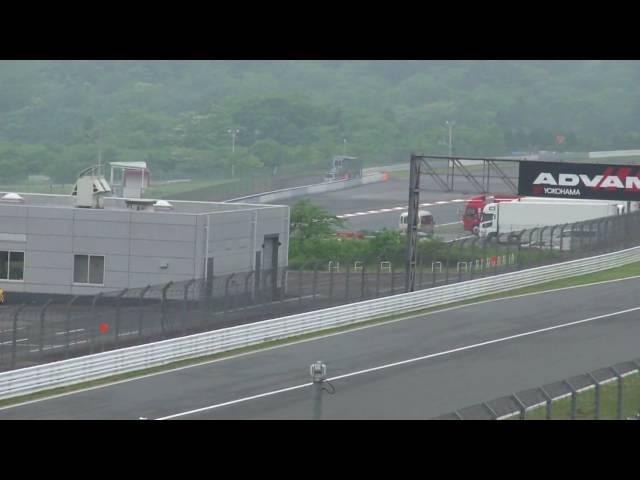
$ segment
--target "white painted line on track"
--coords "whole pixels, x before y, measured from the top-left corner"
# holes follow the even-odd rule
[[[118,385],[142,380],[158,376],[169,374],[188,369],[207,366],[247,356],[289,347],[295,345],[323,340],[328,338],[365,330],[387,326],[397,323],[427,316],[433,316],[450,311],[476,307],[483,304],[508,301],[531,296],[540,295],[607,284],[633,280],[640,280],[640,275],[627,277],[584,284],[526,293],[493,299],[476,301],[471,303],[442,308],[431,312],[414,314],[394,320],[369,325],[359,326],[343,331],[319,335],[315,337],[286,343],[253,351],[234,354],[226,357],[203,361],[189,365],[178,367],[103,384],[79,389],[72,391],[0,407],[0,411],[22,407],[30,404],[44,402],[99,389],[112,387]]]
[[[80,332],[84,331],[84,328],[79,328],[81,329],[77,329],[69,330],[69,333],[73,333]],[[63,332],[57,332],[54,334],[59,335],[64,335],[68,332],[64,331],[61,331]]]
[[[348,213],[336,215],[337,218],[347,218],[355,216],[363,215],[367,215],[392,212],[393,211],[407,210],[409,206],[397,206],[399,207],[383,208],[364,212]],[[461,199],[453,199],[455,200],[438,201],[431,203],[422,203],[419,205],[424,207],[431,206],[436,206],[449,204],[455,202],[464,202],[467,200]]]
[[[541,333],[547,332],[594,321],[640,310],[640,306],[632,308],[575,321],[500,338],[426,355],[353,372],[329,378],[328,381],[335,381],[356,376],[422,361],[489,345],[500,343]],[[245,402],[307,387],[312,385],[312,382],[303,384],[230,401],[184,412],[174,414],[159,418],[156,420],[166,420],[189,415],[227,406]]]
[[[437,224],[436,223],[435,228],[440,227],[453,225],[457,225],[463,223],[460,221],[455,222],[442,224]]]
[[[13,343],[12,339],[11,341],[0,342],[0,345],[8,345]],[[22,342],[29,340],[26,338],[22,338],[24,339],[17,339],[15,343]]]

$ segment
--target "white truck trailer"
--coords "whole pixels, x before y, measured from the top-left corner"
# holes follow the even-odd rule
[[[548,198],[546,203],[538,200],[532,201],[517,201],[487,204],[484,208],[482,220],[480,224],[479,235],[483,238],[492,238],[502,234],[536,228],[571,223],[624,214],[626,210],[626,202],[595,201],[587,200],[575,200],[571,202],[564,199],[557,201]]]

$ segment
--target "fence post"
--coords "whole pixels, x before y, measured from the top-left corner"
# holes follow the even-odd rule
[[[68,302],[67,307],[67,313],[65,317],[65,359],[68,358],[70,342],[70,332],[71,310],[73,303],[80,297],[76,295]]]
[[[458,269],[458,280],[456,281],[461,282],[462,280],[462,270],[460,267],[460,258],[458,258],[458,263],[457,261]],[[463,248],[465,243],[467,239],[465,237],[460,243],[459,249],[460,253],[460,256],[464,255],[463,254]]]
[[[553,225],[550,231],[550,235],[549,246],[550,251],[553,251],[553,243],[554,235],[556,228],[560,225]]]
[[[516,255],[517,258],[515,260],[516,266],[515,271],[521,270],[522,255],[522,240],[525,234],[526,230],[527,229],[522,229],[524,230],[521,230],[517,237],[518,247]]]
[[[544,226],[540,229],[538,237],[539,239],[538,243],[539,243],[541,249],[544,250],[545,243],[544,240],[544,232],[548,227],[549,226]]]
[[[564,380],[563,383],[568,386],[571,392],[571,420],[575,420],[576,418],[577,395],[577,392],[570,382],[568,380]]]
[[[489,413],[491,417],[492,420],[497,420],[498,416],[497,413],[493,410],[487,402],[483,402],[483,404],[482,404]]]
[[[303,293],[304,279],[304,273],[307,263],[303,263],[299,268],[298,273],[298,303],[301,304],[302,302]]]
[[[141,291],[139,298],[139,307],[138,330],[138,335],[141,336],[142,334],[143,326],[144,304],[144,296],[151,287],[152,286],[148,285]]]
[[[470,269],[469,280],[472,280],[477,259],[476,250],[476,244],[479,240],[479,236],[474,236],[474,237],[471,243],[471,250],[470,248],[471,255],[470,255],[472,259]]]
[[[486,261],[487,253],[487,246],[489,242],[489,241],[488,237],[484,237],[486,238],[483,238],[483,244],[482,249],[483,249],[482,253],[481,272],[481,277],[485,276]]]
[[[15,311],[13,317],[13,324],[12,341],[11,364],[12,371],[15,367],[16,360],[17,340],[17,329],[18,317],[21,312],[26,306],[25,304],[21,304]]]
[[[45,317],[45,313],[50,304],[53,302],[53,299],[49,299],[42,308],[40,312],[40,338],[39,353],[42,354],[44,345],[44,331]]]
[[[249,283],[252,277],[254,276],[255,272],[254,270],[253,270],[249,272],[245,278],[245,285],[244,287],[246,300],[252,303],[255,299],[255,289],[252,291],[249,290]]]
[[[381,266],[381,261],[377,262],[376,277],[376,298],[380,298],[380,284]]]
[[[280,296],[280,301],[284,303],[285,300],[287,289],[288,270],[288,266],[283,266],[281,270],[281,280],[280,285],[281,283]]]
[[[319,266],[318,262],[314,262],[313,281],[313,285],[312,287],[313,291],[312,295],[314,303],[315,302],[317,293],[317,288],[318,272]]]
[[[446,262],[445,285],[447,285],[449,280],[449,273],[450,255],[453,245],[456,241],[451,241],[453,242],[450,242],[447,248],[446,258]]]
[[[602,253],[606,252],[606,238],[605,234],[607,222],[606,218],[600,221],[598,225],[598,247],[600,252]]]
[[[390,277],[391,281],[390,284],[391,292],[390,290],[390,295],[392,295],[394,294],[395,286],[395,274],[393,262],[391,262],[390,271]]]
[[[528,266],[536,266],[536,263],[532,261],[534,256],[533,253],[533,234],[540,228],[534,228],[529,232],[528,253],[529,261],[527,262]]]
[[[511,396],[516,402],[519,408],[520,414],[519,420],[525,420],[526,418],[526,405],[518,398],[516,394],[512,394],[512,396]]]
[[[623,377],[616,368],[612,366],[610,369],[615,375],[617,378],[618,383],[617,394],[617,398],[616,419],[618,420],[622,420],[623,392]]]
[[[225,311],[229,309],[232,310],[235,305],[234,301],[229,299],[229,285],[236,273],[234,272],[226,279],[225,284],[225,297],[224,301],[225,307]],[[187,309],[186,305],[187,303],[187,290],[195,280],[191,280],[193,281],[189,281],[185,287],[185,314]],[[232,308],[227,308],[230,306]]]
[[[345,287],[345,302],[348,303],[349,301],[349,291],[350,283],[349,285],[350,269],[350,264],[351,260],[350,259],[346,261],[346,266]]]
[[[333,299],[333,285],[334,281],[333,272],[333,268],[331,268],[331,264],[330,262],[329,271],[329,300],[332,301]]]
[[[580,249],[581,255],[582,257],[585,249],[584,246],[585,230],[586,222],[581,222],[580,225]]]
[[[364,301],[365,295],[365,282],[367,277],[366,276],[366,263],[364,262],[362,263],[361,276],[361,292],[360,299]]]
[[[494,276],[498,274],[498,260],[500,252],[499,249],[500,239],[500,235],[502,234],[499,234],[494,237],[496,242],[495,247],[495,253],[494,258],[495,256],[495,261],[493,262],[494,266]]]
[[[570,224],[566,223],[561,227],[560,236],[560,251],[562,255],[563,249],[563,244],[565,228]]]
[[[546,401],[546,420],[551,420],[552,418],[552,404],[553,400],[552,398],[546,391],[543,387],[539,387],[539,389],[542,393]]]
[[[611,219],[607,217],[604,222],[603,242],[604,246],[604,251],[607,252],[611,251],[610,248],[611,243],[610,240],[610,236],[611,226],[610,228]]]
[[[103,295],[102,291],[94,296],[91,306],[91,322],[87,324],[87,328],[95,323],[96,317],[99,321],[99,316],[95,316],[95,306],[98,301]],[[87,329],[87,332],[89,336],[90,354],[94,354],[94,347],[95,337],[98,335],[95,328]]]
[[[114,333],[115,337],[116,345],[119,341],[119,335],[121,319],[121,300],[124,295],[128,292],[128,288],[124,288],[116,297],[116,313]]]
[[[187,317],[188,307],[188,290],[195,281],[195,279],[191,279],[186,283],[184,287],[183,306],[183,317],[181,323],[181,334],[184,335],[186,328]],[[226,298],[228,287],[228,283],[229,279],[227,279],[227,284],[225,288],[225,301],[226,303]],[[232,274],[230,278],[234,275]]]
[[[594,418],[599,421],[600,415],[600,384],[591,373],[586,374],[594,384],[595,386],[595,409]]]
[[[162,289],[161,313],[161,329],[163,337],[164,337],[166,325],[166,314],[167,290],[172,286],[174,282],[170,280]],[[211,299],[213,296],[213,291],[211,291]],[[211,286],[213,287],[213,278]]]

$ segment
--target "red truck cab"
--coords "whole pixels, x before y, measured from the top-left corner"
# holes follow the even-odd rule
[[[520,198],[520,196],[511,194],[499,194],[492,196],[482,195],[472,197],[466,201],[462,219],[464,230],[477,234],[478,232],[478,227],[481,220],[483,208],[489,203],[498,203],[506,201],[511,201]]]

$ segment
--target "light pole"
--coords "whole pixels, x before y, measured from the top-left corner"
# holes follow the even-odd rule
[[[235,147],[235,143],[236,135],[241,132],[240,131],[239,129],[228,129],[228,133],[232,136],[232,149],[231,170],[231,177],[234,178],[234,161]]]
[[[446,125],[448,126],[449,132],[449,156],[452,157],[453,153],[453,128],[455,125],[455,121],[446,121]]]

